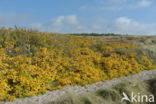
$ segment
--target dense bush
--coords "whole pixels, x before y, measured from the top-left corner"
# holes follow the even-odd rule
[[[84,37],[68,35],[53,34],[47,33],[43,33],[35,31],[26,30],[18,28],[16,29],[8,28],[10,29],[2,28],[0,30],[0,100],[15,100],[15,98],[35,95],[41,93],[43,93],[47,90],[52,90],[61,88],[67,84],[76,85],[84,85],[113,78],[135,73],[145,70],[149,70],[154,67],[151,60],[147,57],[138,53],[141,49],[138,47],[128,43],[114,42],[105,42],[93,40]]]

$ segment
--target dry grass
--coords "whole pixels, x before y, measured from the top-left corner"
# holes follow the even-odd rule
[[[142,47],[143,48],[142,53],[143,53],[147,56],[149,56],[152,60],[153,58],[153,60],[156,65],[156,36],[127,36],[121,35],[123,36],[91,36],[88,38],[104,41],[115,41],[126,42],[134,44]]]
[[[83,95],[79,95],[79,96],[75,94],[70,93],[63,97],[59,99],[59,101],[50,102],[49,104],[150,104],[145,102],[141,103],[135,103],[125,102],[121,102],[122,94],[122,92],[124,92],[129,96],[133,91],[136,95],[137,93],[148,94],[155,94],[156,92],[156,79],[152,79],[148,81],[138,81],[134,80],[128,81],[130,80],[125,81],[125,83],[121,83],[112,88],[107,89],[103,89],[96,91],[98,92],[92,93],[91,93]]]

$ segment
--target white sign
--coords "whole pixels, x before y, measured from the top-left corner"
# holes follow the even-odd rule
[[[121,93],[123,94],[123,99],[122,97],[121,102],[127,101],[130,102],[154,102],[154,95],[144,95],[139,93],[135,94],[134,93],[133,91],[129,97],[125,92]]]

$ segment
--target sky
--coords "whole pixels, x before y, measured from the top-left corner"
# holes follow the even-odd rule
[[[93,33],[91,32],[98,33],[115,33],[137,35],[156,35],[156,0],[0,0],[0,27],[13,27],[15,26],[29,29],[33,29],[38,30],[43,32],[66,33]]]

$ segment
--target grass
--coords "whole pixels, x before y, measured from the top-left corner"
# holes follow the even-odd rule
[[[99,40],[104,41],[113,41],[126,42],[134,44],[143,48],[141,53],[139,54],[143,54],[142,53],[147,56],[151,58],[153,61],[155,65],[156,63],[156,36],[130,36],[124,35],[114,36],[108,35],[110,36],[90,36],[91,39]]]
[[[149,90],[155,97],[154,101],[156,101],[156,78],[154,79],[152,79],[146,82],[147,83],[150,85],[149,88]],[[153,104],[154,104],[154,103],[153,102]]]
[[[94,93],[89,93],[82,95],[78,95],[70,93],[63,97],[59,98],[59,101],[50,102],[49,104],[155,104],[153,103],[142,102],[138,103],[132,103],[124,101],[125,102],[121,102],[122,96],[123,98],[122,92],[125,92],[129,97],[132,91],[134,94],[141,93],[139,94],[147,95],[151,94],[156,96],[156,78],[146,81],[140,81],[132,80],[130,81],[128,80],[123,83],[121,83],[111,88],[105,89],[101,89],[97,91]]]

